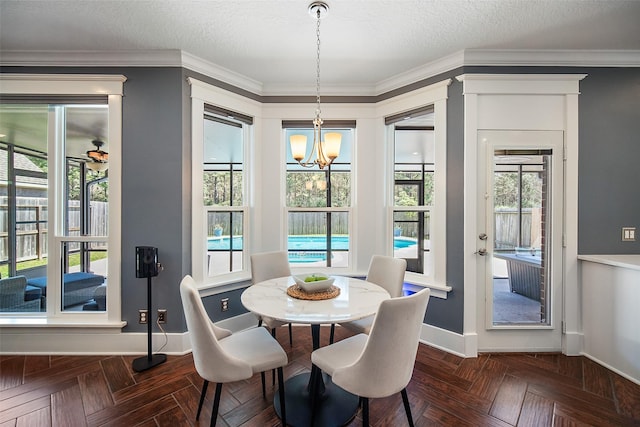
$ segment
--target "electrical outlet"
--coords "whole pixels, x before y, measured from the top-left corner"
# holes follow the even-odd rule
[[[140,309],[139,312],[139,324],[144,324],[148,323],[148,310],[144,309]]]
[[[229,307],[229,298],[223,298],[225,299],[221,299],[221,311],[223,312],[228,311]]]
[[[157,312],[158,323],[162,324],[166,323],[167,319],[167,310],[165,309],[158,309]]]

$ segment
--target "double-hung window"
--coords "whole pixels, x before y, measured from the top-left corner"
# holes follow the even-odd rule
[[[390,130],[393,152],[392,230],[393,252],[395,257],[407,259],[407,281],[422,284],[430,284],[442,282],[445,274],[445,241],[442,229],[446,217],[444,207],[446,186],[442,185],[445,175],[445,147],[437,145],[434,108],[432,104],[384,119]]]
[[[251,123],[251,119],[231,112],[205,105],[203,159],[203,202],[206,218],[207,272],[209,277],[219,276],[243,270],[244,246],[243,241],[245,220],[247,213],[244,192],[244,145],[245,127]]]
[[[349,122],[339,123],[325,122],[322,132],[339,132],[342,136],[340,153],[333,163],[324,169],[320,169],[316,166],[308,168],[300,165],[293,159],[289,147],[287,148],[286,195],[286,205],[288,230],[287,237],[287,246],[291,267],[317,267],[346,268],[350,266],[350,251],[352,247],[350,240],[350,219],[352,200],[351,152],[353,144],[355,123]],[[313,138],[313,129],[308,122],[283,122],[284,134],[288,145],[291,135],[301,134],[307,136],[308,145],[307,152],[311,149]]]
[[[16,316],[35,315],[50,318],[64,318],[66,323],[120,322],[120,244],[120,186],[121,104],[123,76],[25,75],[3,75],[2,98],[0,105],[0,173],[3,183],[0,192],[2,211],[0,253],[0,273],[2,277],[23,282],[20,295],[12,293],[11,302],[3,301],[0,312]]]
[[[431,276],[433,268],[433,259],[431,255],[431,215],[434,205],[434,174],[435,168],[434,159],[433,128],[428,126],[420,127],[405,127],[395,126],[394,199],[393,226],[394,234],[394,257],[407,259],[407,270],[427,276]]]
[[[260,104],[193,78],[188,78],[191,89],[192,174],[191,178],[192,198],[192,276],[201,287],[232,286],[249,278],[250,223],[250,193],[252,177],[251,158],[255,127],[259,126]]]

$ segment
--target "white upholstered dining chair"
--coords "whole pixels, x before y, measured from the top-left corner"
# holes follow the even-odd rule
[[[210,425],[215,427],[222,388],[222,384],[251,378],[255,373],[261,372],[263,398],[265,395],[264,371],[278,369],[278,376],[282,425],[286,426],[283,368],[288,362],[287,355],[277,341],[263,328],[259,327],[232,333],[228,330],[217,327],[208,317],[192,276],[186,275],[180,283],[180,292],[192,348],[193,358],[196,370],[204,381],[196,417],[199,418],[209,382],[216,382],[216,388]]]
[[[366,280],[382,287],[389,292],[391,298],[402,296],[402,292],[407,263],[405,259],[379,255],[375,255],[371,258]],[[355,333],[363,333],[368,334],[372,324],[374,315],[365,318],[349,322],[341,323],[340,326],[344,327]],[[330,343],[333,343],[334,331],[335,325],[331,325]]]
[[[401,392],[405,409],[410,427],[413,423],[406,388],[412,375],[419,342],[419,336],[430,294],[430,289],[425,289],[409,296],[388,299],[382,302],[372,324],[369,335],[359,334],[313,351],[311,357],[316,375],[320,375],[319,370],[323,371],[330,375],[334,384],[361,398],[363,425],[368,426],[369,420],[369,399],[386,397]]]
[[[267,252],[254,254],[250,256],[251,264],[252,284],[279,277],[290,276],[291,274],[287,251],[277,251],[273,252]],[[276,338],[276,330],[287,323],[268,317],[259,316],[258,321],[259,327],[264,323],[270,330],[273,337]],[[290,344],[292,347],[292,326],[289,322],[288,326],[289,330],[289,338]]]

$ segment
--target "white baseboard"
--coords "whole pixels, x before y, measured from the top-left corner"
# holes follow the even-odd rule
[[[420,337],[420,341],[431,346],[447,352],[455,354],[461,357],[475,357],[475,354],[467,354],[468,345],[465,345],[465,336],[427,324],[423,324]]]
[[[44,329],[40,328],[3,328],[0,343],[0,354],[9,355],[13,354],[32,355],[143,355],[148,353],[147,333],[122,333],[120,328],[107,328],[98,330],[94,328],[75,328]],[[160,332],[154,332],[152,336],[152,353],[162,353],[174,355],[182,355],[191,351],[191,345],[188,332],[164,334]],[[256,317],[251,312],[216,323],[220,326],[236,332],[257,325]]]
[[[577,356],[582,354],[583,346],[583,342],[584,336],[582,333],[574,332],[567,332],[564,336],[563,342],[563,346],[562,350],[564,355],[571,356]]]
[[[582,351],[581,355],[588,358],[593,361],[612,371],[625,378],[633,382],[638,385],[640,385],[640,378],[635,378],[623,372],[591,355],[583,352]]]
[[[12,354],[31,355],[45,354],[50,355],[142,355],[147,354],[147,333],[123,333],[118,329],[96,333],[95,330],[87,329],[68,331],[39,330],[34,328],[28,331],[22,330],[16,330],[3,333],[0,345],[0,354],[8,355]],[[475,348],[469,342],[473,343],[473,337],[468,337],[430,325],[423,324],[420,339],[424,343],[450,353],[463,357],[476,357],[469,349]],[[154,333],[152,339],[152,353],[161,353],[173,355],[182,355],[191,351],[191,345],[188,332],[167,334],[159,333]],[[234,331],[240,331],[257,325],[256,317],[251,312],[230,318],[215,323],[219,326]],[[294,325],[302,327],[308,327],[308,325]]]
[[[89,330],[75,333],[53,333],[49,330],[44,333],[33,332],[28,334],[3,334],[0,346],[0,354],[43,355],[141,355],[148,354],[147,333],[124,333],[118,332],[96,334]],[[169,333],[165,336],[161,333],[154,333],[152,337],[152,353],[161,353],[178,355],[185,354],[190,351],[191,346],[186,333]]]

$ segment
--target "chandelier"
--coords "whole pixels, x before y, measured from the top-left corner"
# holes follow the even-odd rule
[[[326,133],[322,141],[322,127],[323,121],[321,117],[320,94],[320,22],[323,12],[326,16],[330,7],[325,3],[318,1],[310,4],[309,9],[309,13],[316,18],[317,55],[316,56],[316,100],[317,104],[313,124],[313,146],[307,158],[303,161],[306,154],[306,150],[307,136],[298,134],[290,136],[290,144],[292,156],[302,167],[310,168],[317,165],[319,169],[323,169],[331,164],[339,156],[341,141],[341,133]]]
[[[96,171],[105,171],[108,167],[108,158],[109,156],[107,152],[101,150],[101,148],[104,144],[104,142],[98,139],[96,139],[91,141],[96,148],[91,150],[86,153],[90,160],[86,164],[89,169]]]

